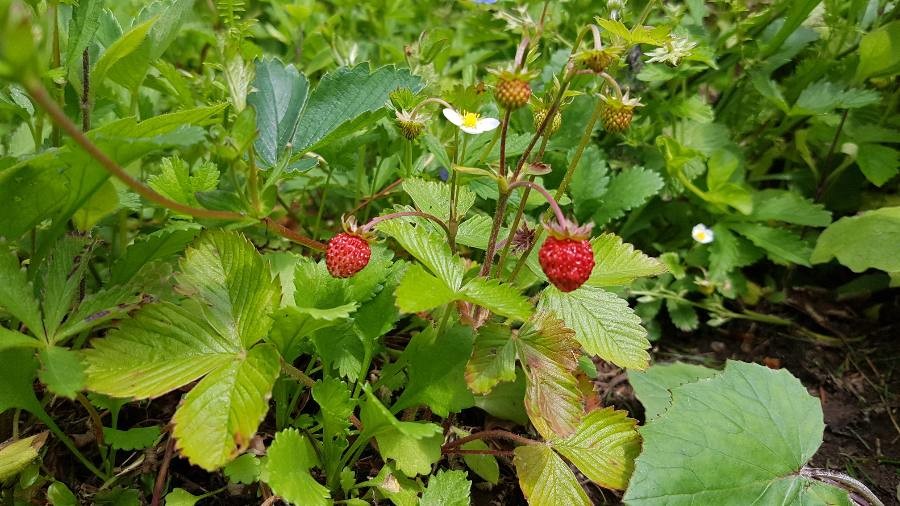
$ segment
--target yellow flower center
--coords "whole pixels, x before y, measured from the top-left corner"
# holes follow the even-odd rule
[[[466,112],[464,110],[463,115],[462,125],[468,128],[475,128],[480,115],[476,113]]]

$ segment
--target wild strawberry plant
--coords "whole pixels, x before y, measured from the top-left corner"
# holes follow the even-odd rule
[[[696,75],[715,83],[717,41],[697,35],[699,3],[684,10],[628,9],[623,1],[580,11],[575,3],[494,11],[505,26],[495,58],[442,30],[426,32],[397,56],[386,21],[377,25],[382,43],[348,43],[311,3],[158,0],[142,6],[87,0],[74,3],[1,0],[0,101],[4,120],[13,118],[0,160],[0,191],[11,207],[0,219],[0,364],[0,412],[12,416],[12,439],[0,447],[0,483],[9,502],[43,500],[56,504],[91,502],[189,504],[226,493],[269,504],[469,504],[474,483],[496,484],[510,472],[528,504],[591,504],[600,488],[617,492],[627,504],[881,504],[865,485],[841,473],[807,466],[824,432],[821,407],[789,373],[731,361],[722,372],[685,364],[650,366],[648,324],[664,304],[677,327],[696,328],[698,306],[717,316],[781,324],[779,317],[724,306],[749,291],[740,269],[763,259],[806,266],[835,257],[853,269],[899,270],[886,255],[862,253],[845,235],[864,240],[893,216],[891,207],[836,221],[823,233],[814,252],[794,228],[829,226],[832,213],[800,192],[750,186],[753,169],[728,134],[717,130],[710,98],[683,91]],[[737,37],[768,31],[759,58],[774,58],[724,94],[749,86],[777,106],[784,129],[832,111],[864,108],[878,100],[864,80],[896,72],[896,65],[875,62],[897,27],[888,24],[863,37],[853,87],[815,80],[790,105],[771,74],[811,36],[800,25],[816,4],[786,2],[747,20],[729,3]],[[604,404],[591,381],[600,362],[626,369],[647,414],[642,426],[635,415]],[[666,221],[697,243],[689,250],[678,240],[658,258],[642,253],[611,228],[634,234]],[[884,184],[896,172],[865,158],[848,159],[830,175],[814,174],[825,193],[853,162],[873,184]],[[50,439],[63,445],[83,466],[58,473],[36,465]],[[63,402],[87,421],[87,444],[77,444],[51,408]],[[182,460],[222,487],[194,495],[172,469]],[[697,205],[685,215],[718,221],[689,227],[662,200],[677,197]],[[485,6],[465,5],[468,36],[487,26]],[[809,144],[822,133],[795,133],[802,162],[813,165]],[[308,45],[294,39],[291,27],[322,21]],[[273,43],[311,51],[313,56],[277,57]],[[890,137],[885,130],[867,129],[871,142]],[[875,157],[892,158],[892,148],[878,145]],[[403,2],[384,2],[392,16]],[[638,296],[636,312],[625,297]]]

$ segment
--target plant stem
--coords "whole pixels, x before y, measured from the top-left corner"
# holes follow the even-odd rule
[[[446,452],[472,441],[484,439],[506,439],[524,445],[532,445],[539,444],[539,441],[528,438],[503,430],[496,429],[483,431],[449,442],[442,446],[442,452]]]
[[[45,109],[53,121],[106,170],[138,194],[159,205],[177,212],[199,218],[233,221],[243,221],[248,217],[242,213],[195,208],[170,199],[156,192],[129,174],[97,146],[73,123],[50,97],[46,89],[39,81],[29,77],[22,84],[38,105]],[[278,224],[266,216],[261,219],[270,230],[286,238],[315,250],[324,251],[325,245],[313,239],[298,234]]]
[[[101,447],[101,452],[104,444],[103,427],[100,417],[96,410],[87,398],[80,392],[76,394],[76,399],[88,413],[90,419],[93,426],[93,430],[98,447]]]
[[[296,380],[305,386],[312,388],[315,384],[315,380],[314,380],[302,371],[287,362],[283,360],[281,361],[282,371],[292,378]]]
[[[594,127],[601,116],[603,109],[604,103],[602,99],[598,99],[598,102],[587,125],[574,154],[570,162],[564,177],[556,191],[555,198],[560,199],[569,185],[582,156],[592,137]]]
[[[164,492],[166,479],[171,461],[174,454],[175,444],[175,438],[170,434],[167,443],[164,455],[163,461],[160,466],[154,485],[151,506],[158,506]]]
[[[501,126],[500,141],[499,177],[506,177],[506,145],[508,129],[511,114],[511,110],[507,109],[502,120]]]
[[[248,191],[250,194],[251,205],[255,215],[259,215],[261,208],[260,204],[258,167],[257,167],[255,159],[255,150],[251,144],[248,154]]]
[[[52,25],[52,66],[58,69],[61,65],[61,55],[59,26],[58,5],[58,1],[51,1],[48,12]],[[52,133],[52,145],[58,147],[62,144],[62,133],[58,125],[54,125]],[[63,86],[56,83],[56,103],[62,105],[65,99]]]
[[[82,130],[86,132],[90,130],[91,126],[91,110],[90,87],[90,55],[89,51],[86,47],[82,54],[82,63],[83,67],[82,72],[82,95],[80,103],[82,115]]]
[[[856,493],[869,503],[870,506],[884,506],[884,503],[861,481],[842,473],[830,470],[805,467],[799,471],[801,475],[816,479],[820,481],[833,482],[850,491]]]
[[[41,417],[41,420],[47,425],[50,430],[72,453],[86,468],[103,481],[105,481],[108,477],[88,460],[78,449],[74,443],[62,429],[48,416]]]
[[[531,181],[523,180],[512,183],[509,187],[509,191],[519,187],[531,188],[540,193],[545,198],[552,209],[553,210],[557,220],[560,225],[564,225],[567,221],[564,214],[555,198],[544,188],[540,185]]]
[[[378,223],[389,220],[407,216],[412,216],[426,218],[441,226],[442,229],[447,233],[449,238],[450,231],[447,224],[444,221],[437,217],[428,213],[413,211],[403,211],[379,216],[372,219],[361,227],[361,231],[367,232],[373,229]]]

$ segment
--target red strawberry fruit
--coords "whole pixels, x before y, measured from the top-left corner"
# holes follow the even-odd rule
[[[361,235],[350,232],[343,232],[331,238],[326,249],[326,265],[329,272],[334,278],[348,278],[365,268],[370,259],[371,249],[368,241]]]
[[[556,223],[546,225],[549,235],[539,250],[539,262],[543,271],[551,283],[563,292],[570,292],[580,287],[589,279],[595,264],[593,252],[588,239],[590,233],[591,225],[579,227],[573,223],[560,224]]]

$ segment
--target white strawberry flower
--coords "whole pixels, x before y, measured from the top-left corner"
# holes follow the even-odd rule
[[[479,114],[465,111],[461,113],[451,108],[444,108],[443,113],[444,117],[449,121],[460,128],[463,132],[471,134],[478,134],[494,130],[500,125],[500,121],[495,118],[486,117],[482,118]]]
[[[692,230],[692,238],[696,241],[702,244],[708,244],[714,241],[714,232],[704,224],[701,223],[694,226]]]

